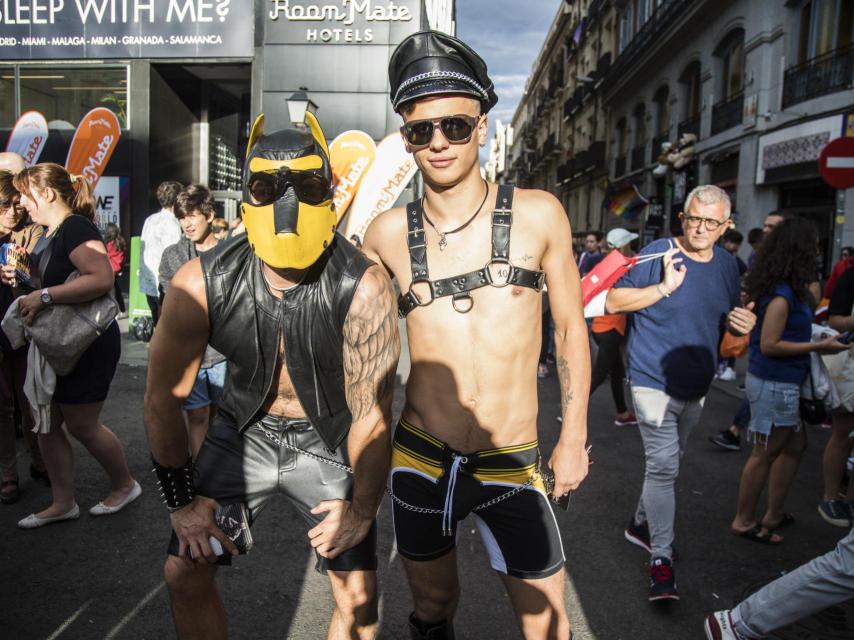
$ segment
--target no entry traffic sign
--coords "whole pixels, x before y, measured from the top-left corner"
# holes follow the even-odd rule
[[[836,189],[846,189],[854,187],[854,137],[843,137],[833,140],[824,147],[819,158],[819,169],[822,176],[827,183]]]

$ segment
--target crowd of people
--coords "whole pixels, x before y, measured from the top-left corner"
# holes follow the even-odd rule
[[[740,353],[748,357],[743,399],[731,426],[708,437],[726,452],[751,445],[733,501],[732,535],[765,546],[785,543],[779,531],[795,522],[784,506],[806,445],[809,423],[831,428],[823,459],[824,494],[817,502],[818,515],[831,525],[849,528],[854,522],[854,486],[845,472],[854,444],[854,366],[849,339],[854,328],[854,251],[847,246],[821,291],[816,231],[808,221],[775,213],[746,235],[753,253],[742,261],[743,234],[734,229],[730,197],[715,185],[700,185],[687,195],[675,235],[640,246],[638,234],[623,228],[585,233],[576,249],[565,210],[551,194],[484,182],[478,167],[478,147],[487,140],[487,114],[498,98],[479,54],[451,36],[427,30],[409,37],[394,51],[389,68],[392,106],[402,119],[401,135],[424,176],[424,197],[377,217],[358,248],[335,233],[332,174],[325,134],[311,112],[304,127],[267,132],[261,115],[249,136],[241,217],[232,225],[217,217],[213,195],[204,185],[164,182],[155,190],[160,210],[147,218],[142,231],[139,282],[154,322],[144,409],[152,465],[173,528],[163,568],[179,637],[224,638],[227,616],[214,579],[218,569],[251,547],[250,528],[273,494],[284,493],[305,520],[319,571],[328,574],[334,601],[329,638],[373,638],[377,627],[376,513],[387,490],[391,497],[395,540],[415,603],[407,624],[413,640],[450,639],[460,594],[455,531],[472,514],[494,569],[502,578],[523,637],[569,638],[563,544],[554,513],[588,474],[587,419],[589,397],[609,378],[616,426],[638,429],[646,465],[623,537],[649,553],[649,601],[679,600],[675,575],[676,485],[686,448],[713,382],[734,383]],[[67,305],[124,303],[115,279],[126,267],[127,243],[115,224],[99,231],[88,181],[48,162],[29,167],[12,154],[0,154],[0,234],[3,238],[0,301],[4,313],[0,375],[0,502],[11,505],[19,499],[15,430],[20,421],[30,452],[30,476],[51,486],[52,503],[17,522],[26,530],[78,518],[71,435],[79,441],[108,475],[109,491],[88,513],[98,516],[118,513],[142,494],[117,436],[99,419],[121,354],[118,324],[113,318],[95,334],[76,339],[74,361],[52,360],[33,330]],[[755,638],[854,594],[854,529],[836,549],[775,581],[734,608],[710,614],[703,624],[710,640]],[[537,427],[538,383],[554,366],[561,399],[559,439],[548,460],[540,461]],[[604,294],[604,312],[585,322],[581,277],[599,277],[616,263],[627,270]],[[392,429],[391,402],[400,347],[398,316],[405,319],[411,368],[403,413]],[[757,513],[761,493],[768,493],[765,513]],[[29,348],[12,337],[33,334]]]

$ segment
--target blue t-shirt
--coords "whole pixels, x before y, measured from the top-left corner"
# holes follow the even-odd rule
[[[789,312],[781,339],[788,342],[810,342],[812,334],[812,324],[813,314],[808,304],[799,300],[788,283],[780,283],[775,286],[772,294],[764,296],[759,301],[757,315],[757,323],[751,334],[749,349],[749,372],[753,375],[765,380],[800,384],[804,379],[810,364],[810,354],[784,357],[771,357],[763,355],[760,347],[762,326],[769,303],[776,297],[782,297],[788,302]]]
[[[738,269],[734,256],[715,245],[712,259],[707,262],[696,262],[678,252],[687,271],[684,282],[671,296],[630,315],[628,347],[630,381],[635,386],[658,389],[679,400],[696,400],[706,395],[715,373],[720,339],[726,316],[732,308],[740,305],[740,289]],[[629,287],[640,288],[661,283],[663,266],[660,258],[636,265],[616,283],[615,288]],[[671,240],[661,239],[648,244],[638,257],[671,249]]]

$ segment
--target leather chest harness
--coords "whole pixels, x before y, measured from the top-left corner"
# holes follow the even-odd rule
[[[409,290],[398,298],[399,316],[404,318],[417,307],[430,305],[435,298],[452,296],[452,306],[458,313],[467,313],[473,308],[473,300],[470,292],[485,286],[502,287],[512,285],[530,288],[540,292],[545,280],[545,273],[514,266],[510,261],[510,234],[512,222],[512,211],[513,185],[499,185],[496,206],[492,214],[492,249],[491,258],[483,268],[460,275],[437,280],[429,280],[422,204],[420,200],[409,203],[407,207],[407,239],[411,265],[412,279]],[[430,294],[429,299],[424,300],[413,290],[416,284],[425,284]]]

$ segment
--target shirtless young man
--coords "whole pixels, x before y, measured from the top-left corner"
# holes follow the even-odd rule
[[[237,547],[213,522],[216,507],[242,503],[248,509],[250,524],[273,495],[283,492],[312,528],[307,534],[318,556],[318,568],[328,572],[335,604],[327,637],[366,640],[373,637],[377,626],[375,516],[385,485],[388,467],[391,402],[399,345],[394,297],[388,275],[334,232],[336,219],[332,204],[331,172],[325,138],[312,114],[306,115],[310,129],[290,129],[263,134],[263,116],[257,120],[248,144],[242,211],[247,233],[220,245],[180,268],[172,280],[151,348],[145,404],[145,420],[154,469],[171,514],[173,533],[165,570],[178,637],[210,640],[226,636],[225,610],[214,583],[217,564],[227,564]],[[191,390],[208,343],[228,359],[228,373],[218,415],[210,427],[195,462],[190,458],[181,407]],[[217,558],[211,538],[215,538],[228,553]],[[341,467],[352,464],[352,477]]]
[[[392,56],[389,69],[393,107],[403,116],[402,134],[424,177],[425,199],[380,215],[366,233],[363,250],[396,277],[402,293],[399,308],[406,318],[412,366],[404,411],[393,441],[391,480],[396,539],[416,605],[409,624],[413,638],[454,638],[452,620],[459,597],[455,544],[457,524],[473,511],[493,566],[503,579],[524,637],[566,639],[570,634],[564,603],[564,557],[559,530],[538,469],[537,426],[537,368],[541,336],[541,297],[539,292],[546,278],[554,322],[563,413],[561,436],[548,463],[555,476],[554,496],[575,489],[587,475],[586,420],[590,362],[578,273],[572,256],[570,224],[559,202],[546,192],[498,187],[481,179],[477,149],[487,139],[486,113],[497,101],[482,58],[460,41],[438,32],[421,32],[404,40]]]

